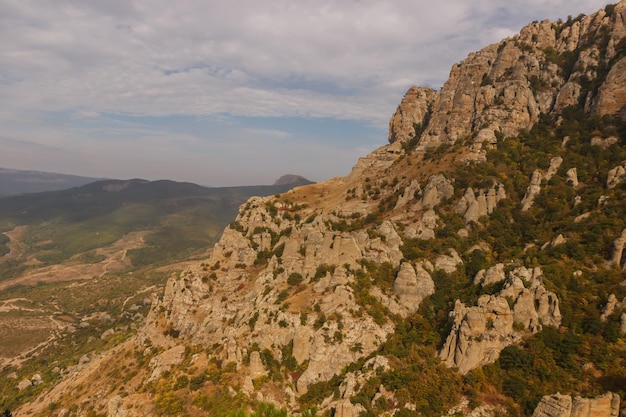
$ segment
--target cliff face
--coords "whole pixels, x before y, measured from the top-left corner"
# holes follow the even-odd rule
[[[461,143],[465,146],[460,155],[442,155],[448,165],[487,162],[487,150],[497,149],[501,139],[532,128],[543,115],[558,117],[567,106],[580,108],[588,115],[623,116],[626,108],[623,67],[626,63],[626,2],[588,17],[557,24],[547,21],[531,23],[516,36],[476,52],[452,68],[449,79],[440,91],[410,87],[390,122],[389,144],[361,159],[348,177],[298,189],[278,197],[250,200],[241,210],[235,222],[224,233],[204,271],[191,271],[169,282],[158,308],[166,312],[164,317],[154,314],[153,323],[164,321],[184,339],[207,346],[219,346],[213,354],[245,370],[251,349],[269,350],[281,362],[288,346],[296,364],[307,368],[291,376],[282,395],[301,397],[312,384],[329,380],[349,364],[375,353],[395,333],[397,322],[416,313],[422,301],[438,289],[432,277],[466,272],[467,252],[460,257],[457,246],[443,244],[438,251],[410,250],[410,246],[426,247],[450,226],[452,212],[461,218],[456,235],[474,240],[481,220],[491,215],[512,190],[494,179],[481,188],[456,185],[453,175],[412,168],[407,154],[419,154],[439,145]],[[506,264],[499,263],[499,272],[491,272],[489,283],[502,285],[500,291],[482,295],[470,306],[458,299],[449,312],[451,328],[438,354],[443,363],[463,373],[497,360],[502,349],[541,331],[543,326],[560,327],[562,319],[557,294],[545,288],[541,268],[516,267],[505,275]],[[524,195],[512,192],[513,204],[521,204],[520,212],[529,211],[547,183],[556,177],[578,186],[576,168],[560,173],[563,157],[554,155],[546,168],[533,171]],[[477,248],[488,256],[493,249],[484,241]],[[550,244],[555,247],[566,240],[562,235]],[[385,283],[378,278],[381,268],[386,268]]]
[[[530,129],[542,114],[557,114],[566,106],[582,104],[587,112],[626,116],[624,83],[626,71],[626,45],[623,40],[626,33],[626,11],[622,1],[607,12],[603,10],[582,20],[575,19],[562,26],[549,21],[535,22],[524,28],[521,33],[470,55],[463,61],[452,68],[449,79],[439,91],[413,87],[408,91],[390,122],[389,142],[405,141],[414,136],[414,125],[420,125],[419,134],[420,149],[452,143],[458,140],[475,137],[482,128],[508,135],[514,135],[522,129]]]
[[[395,413],[490,415],[507,412],[529,415],[541,396],[564,390],[595,396],[598,391],[623,391],[623,330],[626,326],[624,264],[626,133],[626,79],[626,0],[593,15],[564,23],[536,22],[523,29],[519,35],[483,49],[453,67],[449,79],[440,91],[411,87],[390,122],[389,144],[360,159],[349,176],[300,187],[278,196],[249,199],[216,245],[209,259],[169,280],[162,297],[156,297],[145,327],[138,334],[133,347],[145,361],[144,376],[131,393],[114,388],[99,401],[110,408],[109,415],[132,416],[165,414],[165,398],[195,398],[183,409],[213,411],[227,398],[231,406],[255,406],[259,400],[301,411],[314,404],[321,412],[348,417],[364,412],[391,415]],[[551,412],[549,398],[536,415],[570,415]],[[620,408],[618,394],[610,394],[610,413]]]

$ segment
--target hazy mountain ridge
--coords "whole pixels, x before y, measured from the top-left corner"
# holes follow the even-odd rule
[[[101,178],[95,178],[55,173],[39,171],[7,169],[8,168],[0,168],[0,196],[60,190],[84,185],[96,181],[101,180]]]
[[[30,241],[29,246],[33,249],[40,245],[50,251],[45,255],[52,262],[59,262],[79,253],[92,250],[122,238],[125,233],[144,231],[157,232],[154,236],[163,235],[159,247],[169,241],[178,241],[181,251],[188,252],[192,247],[197,250],[211,246],[223,228],[237,212],[239,206],[251,196],[276,194],[290,189],[292,185],[224,187],[209,188],[190,183],[181,183],[167,180],[151,181],[139,179],[125,180],[103,180],[64,190],[25,194],[0,198],[0,231],[7,232],[19,226],[27,226],[25,238]],[[176,230],[176,236],[165,237]],[[5,238],[0,249],[8,244]],[[184,231],[175,227],[185,227],[189,229]],[[173,247],[169,250],[177,253],[178,249]],[[91,236],[81,230],[89,230]],[[59,257],[51,256],[55,251]],[[6,270],[3,279],[7,278]],[[178,225],[172,227],[172,222]]]
[[[453,68],[450,79],[440,92],[411,88],[390,123],[390,144],[360,159],[349,176],[298,188],[284,194],[249,199],[216,244],[210,259],[169,280],[162,296],[155,297],[147,321],[134,338],[62,380],[51,392],[19,409],[19,415],[99,413],[106,416],[227,415],[237,408],[264,409],[266,401],[294,412],[350,417],[358,415],[461,415],[614,416],[624,412],[620,397],[626,395],[626,296],[623,250],[626,239],[626,135],[624,87],[626,1],[592,15],[557,23],[532,23],[517,36],[477,52]],[[112,363],[111,356],[129,358]]]

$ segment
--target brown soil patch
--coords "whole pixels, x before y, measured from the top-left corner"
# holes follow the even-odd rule
[[[74,259],[62,264],[48,266],[30,270],[22,276],[8,280],[0,282],[0,290],[16,285],[34,285],[40,282],[56,282],[87,279],[97,276],[103,276],[108,273],[122,272],[130,266],[130,261],[127,257],[127,250],[138,248],[144,245],[144,237],[151,232],[145,231],[129,233],[111,245],[106,247],[97,249],[96,254],[103,255],[107,258],[100,262],[92,264],[83,264]],[[11,242],[15,247],[20,248],[15,229],[12,231]],[[19,248],[12,256],[18,256]]]
[[[21,243],[23,237],[26,230],[27,230],[27,226],[18,226],[10,231],[2,233],[7,236],[10,240],[7,246],[10,252],[0,258],[0,263],[7,261],[7,260],[18,259],[22,257],[24,253],[24,249]]]

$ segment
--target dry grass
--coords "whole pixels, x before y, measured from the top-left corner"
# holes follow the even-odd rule
[[[126,270],[130,265],[130,261],[127,255],[128,250],[143,246],[145,237],[149,232],[143,231],[129,233],[111,245],[96,250],[96,255],[102,255],[106,257],[103,261],[91,264],[79,263],[77,255],[66,263],[32,269],[21,276],[8,280],[0,282],[0,291],[15,285],[34,285],[43,282],[47,283],[87,279],[97,276],[103,276],[108,273],[117,273]],[[10,236],[11,240],[9,244],[11,248],[18,248],[22,245],[17,239],[19,235],[14,229]],[[13,250],[7,256],[19,256],[19,249]]]

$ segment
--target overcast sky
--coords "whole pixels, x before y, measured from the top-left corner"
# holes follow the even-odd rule
[[[406,90],[413,84],[440,88],[447,77],[451,66],[472,52],[516,33],[529,21],[589,14],[605,6],[607,0],[440,0],[242,0],[0,0],[0,167],[113,178],[171,179],[209,185],[269,184],[285,173],[299,174],[317,182],[348,173],[359,157],[387,142],[387,124]]]

